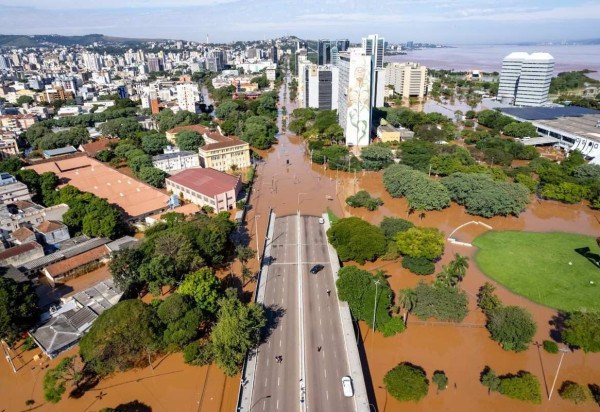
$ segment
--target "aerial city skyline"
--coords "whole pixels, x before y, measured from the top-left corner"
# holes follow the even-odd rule
[[[97,33],[125,37],[165,38],[203,41],[207,32],[215,42],[224,42],[278,37],[288,35],[297,35],[304,38],[337,37],[341,31],[352,41],[357,41],[366,32],[376,32],[394,42],[405,40],[409,37],[420,41],[450,44],[468,44],[526,42],[556,42],[591,39],[595,36],[600,17],[600,4],[584,0],[569,1],[563,0],[533,0],[526,3],[514,0],[499,2],[489,0],[476,3],[465,0],[454,0],[441,3],[433,0],[387,0],[369,4],[356,0],[324,2],[314,0],[277,2],[261,0],[250,3],[237,0],[186,1],[140,0],[126,3],[115,1],[74,4],[66,0],[40,3],[32,0],[15,3],[1,0],[0,26],[5,34],[63,34],[67,35]],[[64,21],[75,22],[65,26]]]
[[[367,1],[109,0],[98,2],[0,0],[0,217],[0,410],[76,411],[328,412],[450,411],[588,411],[600,404],[600,38],[600,5],[592,1],[396,0]]]

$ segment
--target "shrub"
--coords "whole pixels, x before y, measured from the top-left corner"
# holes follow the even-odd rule
[[[361,190],[354,195],[350,196],[346,199],[346,203],[351,207],[355,208],[362,207],[366,208],[371,211],[376,210],[384,202],[379,198],[375,198],[371,197],[369,193],[365,190]]]
[[[438,389],[438,391],[442,391],[446,389],[448,384],[448,379],[444,371],[440,371],[438,370],[436,371],[435,371],[432,377],[432,381],[437,385]]]
[[[539,381],[536,376],[531,374],[528,372],[520,371],[517,375],[513,376],[501,377],[499,392],[506,396],[515,399],[527,401],[538,404],[541,403],[541,393]]]
[[[566,380],[568,381],[564,381],[558,391],[561,398],[578,404],[579,403],[587,402],[592,399],[591,391],[586,387],[575,382]]]
[[[429,385],[425,372],[421,367],[413,365],[407,362],[403,362],[392,369],[384,376],[384,383],[387,391],[396,399],[400,401],[418,401],[426,396],[428,391]]]
[[[413,273],[419,275],[428,275],[433,274],[435,270],[435,266],[433,262],[427,258],[421,257],[417,257],[405,256],[402,260],[402,267],[403,267],[409,270]]]
[[[389,337],[402,332],[406,329],[404,322],[401,316],[394,316],[388,321],[380,325],[378,329],[383,333],[384,337]]]
[[[546,352],[551,353],[553,354],[558,353],[559,349],[557,344],[553,341],[548,340],[544,340],[543,343],[543,347]]]

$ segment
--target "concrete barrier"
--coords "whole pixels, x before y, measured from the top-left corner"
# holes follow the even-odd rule
[[[238,396],[237,411],[250,411],[252,406],[252,398],[257,359],[259,354],[257,347],[248,352],[243,366]],[[254,297],[255,303],[262,304],[264,300],[265,290],[268,277],[268,273],[269,265],[263,264],[263,259],[261,259],[261,267],[258,276],[256,293]],[[267,234],[263,249],[263,256],[270,256],[271,242],[273,238],[275,215],[271,208],[267,230]]]

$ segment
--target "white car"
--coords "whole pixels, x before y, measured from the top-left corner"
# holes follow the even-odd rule
[[[319,218],[318,220],[320,224],[324,224],[325,222],[326,221],[322,218]]]
[[[351,378],[349,376],[345,376],[340,380],[342,381],[343,393],[345,397],[352,397],[354,394]]]

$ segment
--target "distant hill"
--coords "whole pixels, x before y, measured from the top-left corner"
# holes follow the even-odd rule
[[[153,40],[160,40],[158,39],[142,39],[130,38],[112,37],[99,34],[91,34],[79,36],[44,35],[6,35],[0,34],[0,47],[36,47],[53,45],[64,46],[80,45],[87,46],[96,43],[138,43]]]

